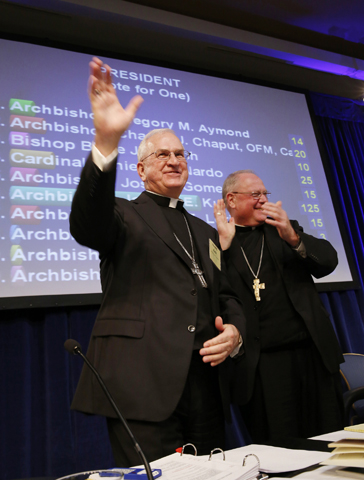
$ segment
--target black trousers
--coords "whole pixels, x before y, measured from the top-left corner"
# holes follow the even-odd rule
[[[127,420],[128,425],[149,462],[168,455],[174,453],[176,449],[188,443],[192,443],[196,448],[199,455],[209,454],[213,448],[224,448],[224,419],[218,379],[218,368],[202,362],[202,358],[196,350],[193,355],[184,391],[176,409],[169,418],[161,422],[152,422],[132,420]],[[107,418],[108,431],[115,461],[117,467],[128,467],[141,464],[142,460],[137,453],[124,427],[119,419]],[[190,447],[186,448],[186,453],[193,453]]]
[[[276,440],[283,440],[291,438],[304,439],[333,431],[341,430],[344,426],[343,415],[343,399],[339,372],[332,374],[327,371],[315,346],[312,341],[308,340],[305,345],[289,347],[261,353],[256,375],[255,385],[252,398],[247,405],[241,407],[241,412],[252,439],[252,443],[265,443]]]

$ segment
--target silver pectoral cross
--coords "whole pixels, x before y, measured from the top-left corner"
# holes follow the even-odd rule
[[[265,289],[265,283],[260,283],[260,282],[259,278],[255,278],[253,281],[253,288],[256,300],[257,301],[261,301],[260,294],[260,289]]]
[[[193,268],[191,268],[193,274],[197,275],[198,276],[203,288],[208,288],[208,286],[205,280],[203,275],[203,271],[199,268],[199,266],[196,262],[192,260]]]

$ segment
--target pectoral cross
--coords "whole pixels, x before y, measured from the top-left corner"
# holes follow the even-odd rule
[[[192,259],[193,268],[191,268],[193,274],[197,275],[198,276],[203,288],[208,288],[208,286],[205,280],[203,275],[203,271],[200,269],[198,263],[193,260]]]
[[[259,278],[255,278],[253,281],[253,288],[256,300],[257,301],[261,301],[260,294],[259,294],[260,289],[265,289],[265,283],[262,283],[261,285]]]

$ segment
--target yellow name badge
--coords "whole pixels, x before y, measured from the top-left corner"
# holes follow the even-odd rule
[[[210,258],[217,268],[221,271],[221,253],[219,249],[210,238],[209,241],[209,252]]]

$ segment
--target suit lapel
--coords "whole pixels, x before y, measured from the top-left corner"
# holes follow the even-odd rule
[[[211,285],[213,280],[213,263],[210,258],[209,251],[209,237],[206,233],[206,229],[204,228],[204,224],[197,221],[193,216],[186,212],[186,216],[192,235],[195,247],[197,251],[201,270],[203,270],[205,279],[208,285]]]
[[[174,235],[171,227],[160,208],[149,196],[142,193],[137,199],[132,202],[135,210],[162,241],[191,269],[191,263],[186,258],[181,247],[178,243]],[[212,282],[213,274],[213,268],[212,263],[209,257],[209,247],[207,237],[202,225],[198,222],[186,211],[186,216],[192,235],[194,243],[194,248],[197,249],[201,264],[200,268],[204,271],[204,275],[207,283]]]
[[[146,195],[142,193],[133,203],[134,209],[143,219],[158,237],[165,243],[184,261],[185,261],[181,254],[181,248],[178,243],[173,234],[173,232],[169,223],[163,214],[160,207],[150,198]]]

